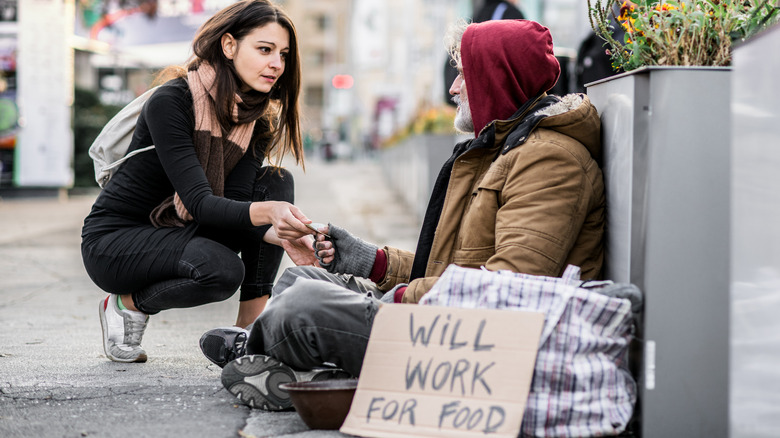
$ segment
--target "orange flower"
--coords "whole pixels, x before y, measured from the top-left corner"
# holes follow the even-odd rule
[[[667,3],[662,3],[664,4],[657,4],[654,8],[656,11],[665,12],[679,9],[675,6]]]
[[[630,14],[634,11],[635,7],[634,3],[628,1],[624,1],[621,6],[620,13],[618,20],[623,28],[629,33],[633,33],[635,19],[631,18]]]
[[[620,14],[620,19],[626,20],[630,12],[633,12],[636,6],[633,2],[629,1],[623,1],[621,5]]]

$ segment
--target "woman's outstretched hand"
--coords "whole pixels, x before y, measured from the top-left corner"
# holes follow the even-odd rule
[[[283,240],[294,240],[314,233],[304,225],[311,222],[302,211],[292,204],[281,201],[265,201],[261,202],[254,202],[250,207],[250,216],[253,224],[257,226],[267,224],[271,224],[275,231],[276,235]]]

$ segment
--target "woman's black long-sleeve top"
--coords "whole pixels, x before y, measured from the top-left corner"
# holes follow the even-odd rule
[[[82,247],[110,233],[114,233],[115,239],[142,239],[153,246],[162,245],[172,250],[165,258],[176,256],[200,225],[231,229],[247,229],[252,227],[249,212],[251,195],[267,142],[263,129],[268,129],[268,124],[261,120],[256,123],[249,149],[225,180],[225,197],[214,196],[195,151],[193,140],[195,122],[192,97],[185,79],[175,79],[158,88],[145,105],[138,120],[129,149],[130,151],[154,144],[155,148],[132,157],[123,163],[99,195],[82,228]],[[174,193],[178,193],[183,203],[195,220],[183,228],[177,227],[153,229],[149,216],[152,210]],[[109,245],[104,241],[97,250],[110,252],[111,246],[127,248],[128,241],[123,245]]]

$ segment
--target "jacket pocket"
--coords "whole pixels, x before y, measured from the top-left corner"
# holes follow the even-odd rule
[[[495,237],[496,217],[500,204],[501,191],[504,185],[505,176],[494,171],[488,171],[472,193],[469,205],[465,213],[460,232],[460,248],[464,250],[483,250],[488,247],[495,252]]]
[[[453,263],[457,264],[458,266],[470,268],[479,268],[485,264],[489,258],[495,254],[495,250],[494,246],[488,246],[490,247],[465,249],[456,250],[453,255]]]

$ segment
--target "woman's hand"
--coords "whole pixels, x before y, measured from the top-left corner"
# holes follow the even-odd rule
[[[305,224],[312,222],[297,207],[287,202],[279,201],[265,201],[261,202],[253,202],[250,207],[250,216],[253,224],[257,226],[267,224],[271,224],[275,231],[276,235],[283,240],[294,240],[313,233]]]
[[[320,265],[316,257],[315,258],[313,247],[314,239],[308,235],[298,239],[290,240],[281,240],[280,244],[290,258],[296,266],[313,266],[320,267]]]

